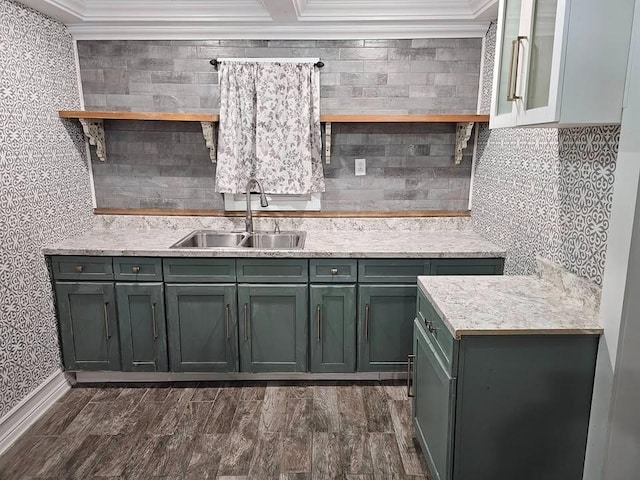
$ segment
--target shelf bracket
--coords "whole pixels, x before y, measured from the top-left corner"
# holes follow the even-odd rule
[[[217,136],[216,133],[217,133],[213,122],[200,121],[202,130],[206,145],[209,150],[209,155],[212,163],[216,163]]]
[[[106,160],[106,146],[103,120],[93,119],[86,119],[80,118],[79,120],[82,126],[85,135],[88,139],[90,144],[96,146],[96,155],[100,161],[105,162]]]
[[[331,163],[331,122],[326,122],[325,125],[325,162],[327,165]]]
[[[457,123],[456,135],[455,158],[454,162],[457,166],[462,162],[463,156],[463,151],[467,146],[469,140],[471,136],[472,130],[475,122],[466,122],[462,123]]]

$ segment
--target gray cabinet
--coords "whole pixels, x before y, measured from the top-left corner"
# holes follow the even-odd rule
[[[416,285],[359,285],[358,298],[358,370],[363,372],[376,371],[403,371],[406,367],[407,356],[412,350],[412,326],[415,315],[416,295]]]
[[[338,372],[354,372],[356,361],[356,284],[344,284],[342,285],[310,285],[310,334],[309,338],[310,352],[310,371],[319,373]]]
[[[599,339],[597,335],[500,335],[464,336],[456,340],[420,291],[414,330],[413,393],[413,423],[416,437],[421,447],[433,478],[443,480],[492,479],[551,480],[581,479],[582,475],[597,351]]]
[[[164,300],[164,288],[162,283],[116,283],[116,293],[122,368],[125,371],[148,372],[168,370]]]
[[[119,340],[114,289],[113,282],[57,282],[55,285],[61,341],[64,364],[67,370],[120,370],[120,361]]]
[[[167,284],[165,291],[169,354],[171,371],[180,372],[229,372],[238,371],[236,286],[232,284]]]
[[[413,390],[416,400],[413,411],[413,423],[415,434],[423,448],[423,453],[430,467],[431,476],[435,480],[442,480],[449,479],[452,462],[453,442],[453,432],[455,408],[455,392],[456,380],[448,375],[447,370],[438,357],[432,344],[429,340],[421,322],[417,319],[414,326],[413,367]]]
[[[307,291],[309,287],[305,284],[265,285],[239,284],[238,289],[240,364],[243,372],[303,372],[307,370],[307,342],[308,306]]]

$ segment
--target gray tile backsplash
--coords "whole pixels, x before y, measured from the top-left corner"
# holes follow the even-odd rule
[[[460,165],[454,165],[455,124],[343,124],[335,123],[332,132],[332,155],[330,164],[324,164],[326,191],[322,195],[322,209],[334,211],[357,210],[415,210],[419,209],[458,210],[467,209],[471,171],[471,157],[466,155]],[[215,164],[211,163],[198,122],[105,121],[108,162],[99,162],[94,156],[93,167],[97,206],[103,208],[224,209],[222,196],[214,191]],[[365,158],[367,162],[367,176],[355,176],[354,158]]]
[[[78,41],[78,50],[86,109],[194,112],[218,112],[219,94],[217,73],[209,63],[210,58],[239,57],[320,57],[326,65],[321,71],[321,108],[323,113],[476,113],[482,39],[407,39],[402,40],[317,40],[141,41]],[[334,123],[331,165],[324,165],[328,188],[321,199],[324,210],[359,210],[467,209],[471,160],[467,156],[459,167],[453,165],[455,124],[342,124]],[[114,208],[223,209],[222,196],[213,191],[215,167],[211,162],[198,123],[107,121],[107,163],[93,161],[97,207]],[[367,176],[355,177],[354,158],[367,158]]]
[[[216,70],[208,63],[211,58],[238,57],[320,57],[326,65],[321,71],[322,98],[321,107],[324,113],[360,113],[383,112],[406,113],[476,113],[482,39],[342,40],[321,40],[145,41],[77,41],[86,109],[135,110],[144,109],[153,111],[214,112],[219,109],[219,93]],[[467,85],[475,88],[456,88]]]

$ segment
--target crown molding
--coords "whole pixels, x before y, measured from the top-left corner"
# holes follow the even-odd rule
[[[326,39],[422,38],[437,37],[483,37],[491,19],[496,17],[495,6],[497,0],[180,0],[66,0],[19,0],[24,4],[42,12],[66,24],[74,37],[81,40],[120,39],[183,39],[188,40],[211,39]]]
[[[488,21],[481,22],[435,23],[405,23],[393,22],[363,24],[324,22],[297,24],[282,26],[263,23],[248,25],[222,24],[166,23],[162,25],[103,24],[94,22],[70,25],[69,29],[76,40],[179,40],[236,39],[258,40],[281,39],[316,40],[331,39],[390,39],[413,38],[458,38],[483,37],[489,25]]]
[[[61,22],[67,24],[77,22],[83,19],[85,12],[85,0],[17,0],[21,3]]]

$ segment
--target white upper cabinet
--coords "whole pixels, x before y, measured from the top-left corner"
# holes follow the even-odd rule
[[[633,12],[634,0],[500,0],[498,20],[496,54],[490,122],[490,128],[522,126],[575,126],[619,123],[621,118]]]

